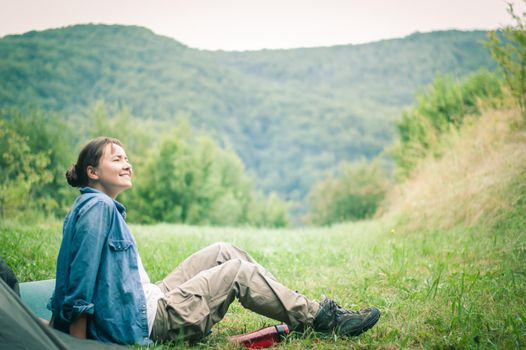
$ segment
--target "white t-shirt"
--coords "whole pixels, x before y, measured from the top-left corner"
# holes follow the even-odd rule
[[[139,273],[145,296],[147,309],[148,331],[149,336],[152,331],[154,323],[158,305],[158,300],[164,296],[164,294],[157,285],[151,283],[149,277],[146,272],[139,254],[137,254]]]

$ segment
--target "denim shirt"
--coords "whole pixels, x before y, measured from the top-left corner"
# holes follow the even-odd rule
[[[63,237],[57,261],[56,284],[53,296],[47,306],[53,312],[54,327],[69,334],[69,326],[80,314],[87,314],[87,337],[105,342],[147,345],[152,343],[148,336],[147,311],[145,298],[139,275],[136,243],[125,221],[125,209],[122,204],[99,191],[88,187],[80,189],[81,195],[76,199],[73,207],[64,220]]]

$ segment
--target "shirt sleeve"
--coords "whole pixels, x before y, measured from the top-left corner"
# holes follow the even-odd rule
[[[93,303],[93,299],[98,271],[101,261],[101,254],[111,228],[111,219],[113,212],[109,204],[103,201],[98,201],[85,210],[80,212],[75,231],[71,239],[71,247],[69,261],[70,265],[69,276],[61,317],[67,322],[72,323],[79,315],[84,314],[93,315],[95,306]]]

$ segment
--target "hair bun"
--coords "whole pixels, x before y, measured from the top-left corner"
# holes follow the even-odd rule
[[[76,164],[74,164],[67,170],[65,175],[68,183],[70,185],[73,187],[79,187],[80,183],[78,177],[76,169]]]

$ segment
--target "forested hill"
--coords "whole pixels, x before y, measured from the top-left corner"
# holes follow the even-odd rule
[[[261,188],[280,192],[290,198],[301,199],[308,191],[312,183],[343,160],[374,156],[391,141],[394,119],[398,117],[403,107],[412,103],[416,92],[432,81],[437,73],[446,73],[461,77],[482,67],[493,69],[495,65],[482,43],[487,33],[480,31],[448,31],[423,34],[417,33],[404,38],[359,45],[348,45],[320,48],[242,52],[205,51],[190,48],[172,39],[157,35],[145,28],[130,26],[79,25],[65,28],[8,36],[0,39],[0,107],[34,107],[61,112],[66,118],[79,117],[98,99],[128,107],[136,117],[151,118],[173,122],[186,118],[195,126],[211,131],[218,140],[228,138],[249,169],[255,173]]]

